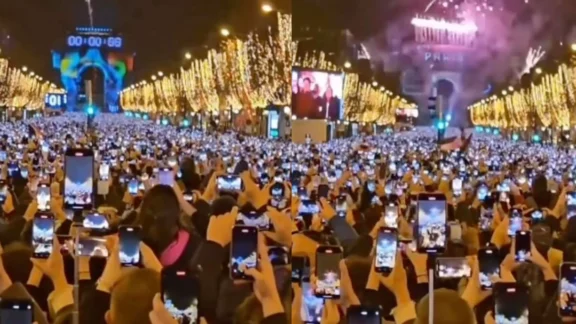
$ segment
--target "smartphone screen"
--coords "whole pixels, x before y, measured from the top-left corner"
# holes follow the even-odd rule
[[[109,179],[109,175],[110,165],[107,163],[101,163],[99,167],[99,179],[102,181],[106,181]]]
[[[309,281],[302,281],[302,297],[301,310],[300,312],[302,323],[317,324],[321,323],[323,310],[324,306],[324,299],[316,296],[312,286]]]
[[[318,187],[317,191],[318,193],[318,198],[328,198],[329,194],[330,188],[328,185],[324,184],[320,184]]]
[[[308,199],[304,200],[300,200],[299,213],[300,214],[310,214],[310,215],[319,213],[319,209],[318,204],[313,200]]]
[[[377,272],[389,274],[393,270],[396,260],[396,255],[398,243],[398,234],[396,228],[382,228],[378,234],[377,238],[377,242],[375,260],[375,269]]]
[[[0,302],[0,324],[12,324],[16,323],[27,324],[32,324],[34,319],[33,312],[33,303],[29,300],[3,299]]]
[[[235,280],[248,279],[252,278],[244,273],[243,268],[253,268],[257,266],[258,252],[257,254],[258,246],[258,228],[251,226],[243,226],[237,225],[233,227],[231,250],[230,273],[231,278]]]
[[[439,278],[457,278],[470,277],[471,273],[471,268],[466,259],[467,258],[460,257],[448,258],[440,257],[436,259],[436,276]]]
[[[49,210],[50,208],[50,203],[51,195],[50,188],[48,184],[39,184],[37,190],[37,194],[36,198],[37,200],[38,210],[43,211]]]
[[[345,323],[352,324],[381,324],[381,309],[377,307],[369,307],[361,305],[353,305],[348,308],[346,313],[347,317],[347,322]]]
[[[93,257],[104,257],[104,258],[109,256],[109,252],[106,245],[106,239],[97,237],[80,237],[78,240],[78,255],[82,256]]]
[[[529,294],[528,290],[525,286],[515,283],[498,283],[494,285],[495,311],[495,323],[528,323],[529,313]]]
[[[525,262],[531,254],[531,233],[528,231],[517,231],[515,238],[515,253],[516,251],[515,257],[516,261]]]
[[[568,219],[576,215],[576,191],[571,191],[566,193],[567,215]]]
[[[120,259],[120,263],[124,266],[137,266],[140,262],[140,230],[141,228],[137,226],[119,226]]]
[[[5,180],[0,180],[0,203],[4,203],[6,201],[8,194],[8,185],[7,185]]]
[[[384,214],[384,223],[386,227],[395,228],[399,227],[398,226],[398,206],[394,204],[389,204],[385,207]]]
[[[171,169],[169,168],[161,168],[158,174],[159,184],[170,186],[174,186],[174,175]]]
[[[500,262],[497,254],[497,250],[491,247],[487,247],[479,250],[478,254],[479,268],[479,278],[481,289],[486,290],[492,289],[493,285],[493,279],[496,277],[500,277]]]
[[[272,265],[275,266],[283,266],[290,265],[291,263],[291,255],[290,250],[288,247],[282,246],[270,246],[268,249],[268,256]]]
[[[453,194],[457,197],[459,197],[462,193],[462,186],[463,182],[462,179],[458,178],[456,178],[452,180],[452,188]]]
[[[530,213],[531,220],[533,225],[540,223],[544,221],[544,215],[542,210],[538,209],[534,210]]]
[[[49,213],[38,212],[34,217],[33,223],[32,240],[33,250],[34,248],[33,257],[36,258],[45,259],[49,257],[52,252],[53,247],[54,231],[54,216]]]
[[[90,212],[84,216],[83,225],[84,228],[91,229],[97,229],[104,230],[109,228],[109,225],[108,220],[104,214],[102,214],[95,212]]]
[[[563,317],[572,317],[576,316],[576,263],[572,262],[568,263],[563,263],[560,268],[560,280],[559,311],[559,315]]]
[[[304,278],[310,278],[310,261],[308,257],[293,256],[291,261],[292,267],[292,282],[298,283],[302,282]]]
[[[236,223],[239,224],[249,226],[253,226],[257,228],[261,231],[269,231],[273,229],[273,226],[269,218],[265,212],[251,211],[242,211],[237,214]]]
[[[195,324],[199,323],[198,304],[200,293],[200,284],[196,276],[185,270],[177,270],[165,267],[162,271],[162,282],[161,280],[162,300],[167,310],[178,323],[185,324]]]
[[[522,230],[522,213],[520,209],[514,208],[510,210],[510,216],[508,234],[510,236],[515,236],[517,232]]]
[[[418,238],[418,250],[423,253],[439,253],[443,252],[446,246],[446,223],[447,213],[445,195],[429,194],[422,194],[418,196],[417,218]]]
[[[219,176],[217,179],[217,187],[218,191],[225,192],[240,192],[242,189],[242,180],[239,176],[233,175],[227,175],[225,176]]]
[[[328,299],[338,299],[340,296],[340,261],[343,256],[341,247],[335,246],[319,246],[316,251],[316,258],[317,262],[316,271],[316,277],[317,279],[315,292],[316,296]]]
[[[347,200],[345,195],[341,195],[337,198],[335,206],[335,210],[337,214],[337,216],[342,217],[346,217],[347,212],[348,208],[347,204]]]
[[[139,181],[137,179],[133,178],[128,183],[128,191],[130,195],[134,196],[138,194],[139,185]]]
[[[71,209],[91,210],[93,206],[94,174],[94,169],[93,165],[94,161],[93,151],[80,149],[78,150],[70,150],[66,151],[65,162],[64,200],[66,208]]]

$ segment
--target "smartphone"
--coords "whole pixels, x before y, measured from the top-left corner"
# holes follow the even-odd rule
[[[440,253],[444,252],[447,242],[446,234],[447,214],[446,197],[442,194],[418,194],[417,214],[416,221],[417,221],[418,237],[418,251],[421,253]]]
[[[576,317],[576,262],[567,262],[561,264],[560,269],[560,276],[559,289],[560,291],[558,305],[559,303],[559,315],[562,317]]]
[[[322,298],[329,299],[340,299],[340,282],[341,278],[340,271],[340,261],[343,256],[342,248],[338,246],[319,246],[316,250],[316,258],[317,262],[316,267],[316,276],[317,280],[316,284],[315,295]]]
[[[19,299],[6,299],[2,298],[0,301],[0,324],[32,324],[34,320],[34,313],[33,304],[31,300]]]
[[[346,324],[381,324],[381,311],[380,307],[372,307],[361,305],[353,305],[347,308],[346,315],[347,319]]]
[[[512,208],[510,211],[510,217],[509,224],[508,235],[512,237],[516,235],[517,232],[522,230],[522,212],[520,209],[516,208]]]
[[[137,266],[140,262],[140,243],[141,239],[140,235],[141,227],[137,226],[120,226],[118,230],[119,232],[119,239],[120,247],[119,251],[120,257],[120,262],[122,266]]]
[[[458,197],[461,196],[462,192],[462,188],[463,182],[461,178],[454,178],[452,181],[452,191],[454,195],[454,196]]]
[[[480,285],[482,290],[488,290],[492,289],[493,285],[493,281],[492,281],[494,277],[500,277],[500,261],[498,256],[497,251],[494,247],[486,247],[479,250],[478,254],[479,268],[479,277]]]
[[[527,258],[531,256],[531,231],[517,231],[515,238],[515,257],[516,261],[521,262],[526,262]]]
[[[516,283],[500,283],[495,284],[493,289],[495,302],[495,309],[493,313],[495,314],[495,323],[528,323],[529,313],[529,292],[526,286]]]
[[[259,231],[269,231],[273,230],[273,225],[270,219],[265,212],[261,212],[252,210],[250,211],[242,211],[238,212],[236,220],[236,224],[239,224],[248,226],[252,226],[256,227]]]
[[[0,182],[0,203],[4,203],[6,201],[8,194],[8,186],[6,182],[6,180],[1,179]]]
[[[531,223],[533,225],[541,223],[544,221],[544,214],[542,210],[539,209],[535,209],[537,210],[534,210],[530,213]]]
[[[291,263],[291,255],[290,250],[288,247],[282,246],[269,246],[268,251],[268,256],[272,265],[275,266],[283,266],[290,265]]]
[[[393,269],[396,262],[396,256],[398,244],[398,233],[396,229],[388,227],[380,228],[377,238],[376,252],[375,259],[374,263],[376,272],[388,274],[392,272]]]
[[[107,247],[105,238],[95,237],[84,237],[80,236],[78,240],[78,244],[77,249],[79,256],[96,257],[100,257],[105,258],[109,256],[109,252]]]
[[[231,192],[233,193],[242,191],[242,180],[239,176],[235,175],[230,175],[220,176],[217,179],[217,187],[218,191],[223,192]]]
[[[182,324],[195,324],[199,323],[198,309],[198,305],[200,293],[200,283],[197,277],[188,270],[177,270],[169,267],[163,269],[161,275],[161,292],[162,300],[166,308],[173,318]]]
[[[310,215],[314,214],[318,214],[320,210],[318,204],[313,200],[308,199],[304,200],[305,199],[301,200],[300,201],[299,211],[298,209],[299,214],[310,214]]]
[[[53,247],[54,231],[54,217],[51,213],[45,212],[39,212],[34,216],[33,223],[32,239],[33,251],[33,257],[41,259],[47,259],[52,252]]]
[[[84,228],[90,229],[105,230],[109,228],[109,223],[107,217],[103,214],[96,212],[90,212],[84,216],[83,225]]]
[[[194,193],[190,191],[185,191],[183,194],[183,198],[188,202],[192,202],[194,199]]]
[[[310,278],[310,261],[308,257],[293,256],[291,261],[292,263],[292,282],[298,283],[302,282],[304,278]]]
[[[321,323],[324,305],[324,299],[320,297],[316,296],[313,287],[309,281],[303,281],[301,289],[302,289],[302,300],[300,313],[301,321],[306,324],[319,324]]]
[[[138,194],[139,185],[139,181],[135,178],[132,178],[128,183],[128,191],[130,195],[134,196]]]
[[[174,184],[174,176],[173,171],[169,168],[160,168],[159,172],[158,173],[159,184],[166,185],[172,187]]]
[[[470,277],[471,273],[471,268],[467,261],[465,257],[440,257],[436,259],[436,276],[439,278],[457,278]]]
[[[253,278],[245,274],[243,270],[244,267],[249,268],[254,268],[257,266],[258,254],[258,229],[253,226],[235,225],[232,231],[232,236],[230,270],[230,277],[234,280],[250,280]]]
[[[36,198],[37,200],[38,210],[42,211],[46,211],[50,209],[51,192],[50,187],[48,184],[39,184],[37,188],[37,193]]]
[[[109,175],[110,165],[107,163],[101,163],[99,167],[99,177],[100,181],[105,181],[109,180]]]
[[[386,227],[395,228],[399,227],[398,226],[398,207],[397,205],[393,203],[389,203],[385,208],[383,218],[384,216],[384,223]]]
[[[65,155],[65,172],[64,195],[64,201],[66,209],[87,210],[93,209],[94,181],[94,154],[92,150],[88,149],[68,149]]]
[[[576,216],[576,191],[571,191],[566,193],[566,203],[567,215],[568,219],[574,216]]]
[[[317,191],[318,195],[318,198],[328,198],[330,190],[330,187],[326,184],[320,184],[318,187]]]

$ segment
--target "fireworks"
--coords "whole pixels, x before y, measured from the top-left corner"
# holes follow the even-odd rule
[[[532,48],[529,49],[525,62],[525,65],[523,69],[518,77],[520,77],[525,74],[530,72],[529,71],[534,67],[535,67],[542,58],[546,53],[547,52],[543,51],[541,47],[539,47],[536,50]]]

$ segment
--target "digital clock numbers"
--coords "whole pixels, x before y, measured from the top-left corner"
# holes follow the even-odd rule
[[[67,98],[66,94],[54,93],[48,93],[46,96],[45,101],[46,107],[51,108],[60,108],[66,105],[67,103]]]
[[[84,46],[101,48],[99,47],[117,48],[121,48],[123,44],[123,38],[119,37],[108,36],[110,37],[103,36],[82,36],[72,35],[68,37],[67,42],[68,46],[73,47],[84,47]]]

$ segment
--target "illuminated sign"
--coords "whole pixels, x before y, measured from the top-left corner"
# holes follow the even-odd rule
[[[45,104],[47,108],[52,108],[59,109],[65,107],[67,103],[67,96],[66,94],[58,93],[48,93],[45,98]]]
[[[70,35],[67,39],[67,45],[70,47],[82,47],[105,48],[109,48],[120,49],[123,45],[123,41],[122,37],[106,36]]]

